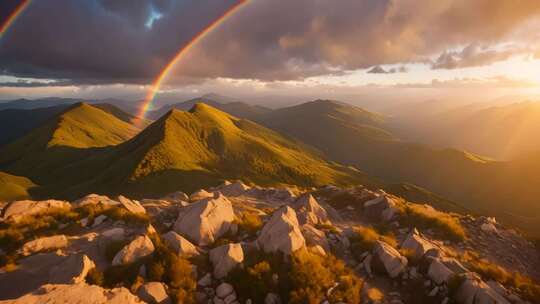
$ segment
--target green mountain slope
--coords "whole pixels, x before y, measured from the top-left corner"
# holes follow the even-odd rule
[[[31,181],[27,178],[13,175],[0,171],[0,201],[6,201],[26,199],[31,197],[29,190],[37,186]]]
[[[0,160],[11,159],[11,163],[2,162],[7,171],[31,177],[42,185],[36,195],[74,198],[92,192],[115,194],[122,193],[134,196],[152,196],[178,190],[193,191],[199,188],[217,184],[226,179],[240,179],[262,185],[272,185],[289,184],[301,186],[315,186],[329,184],[344,185],[360,183],[371,185],[377,184],[359,171],[324,161],[316,150],[295,142],[250,121],[237,118],[204,104],[197,104],[188,112],[173,110],[128,141],[112,146],[122,140],[117,137],[120,125],[127,131],[127,126],[111,115],[87,105],[79,107],[86,113],[83,117],[92,117],[103,129],[88,122],[84,123],[89,134],[82,135],[79,127],[80,109],[73,109],[69,119],[58,119],[71,122],[72,128],[66,128],[60,123],[63,131],[58,135],[57,124],[48,124],[13,144],[0,154]],[[99,146],[107,139],[111,146]],[[15,152],[23,153],[23,157],[15,157]],[[73,130],[76,135],[66,134],[67,130]],[[99,142],[88,141],[95,136]],[[21,152],[21,147],[26,147],[28,152]],[[102,134],[106,128],[110,133]]]
[[[497,162],[469,153],[453,149],[436,150],[426,146],[399,141],[387,131],[384,122],[378,116],[349,105],[327,101],[316,101],[272,112],[261,121],[265,125],[324,151],[329,158],[344,164],[355,166],[370,175],[383,180],[389,184],[411,183],[429,190],[421,196],[418,189],[389,186],[394,192],[401,191],[410,197],[431,198],[440,196],[459,203],[463,207],[478,213],[496,215],[503,221],[510,222],[530,232],[540,231],[540,204],[535,200],[540,194],[539,180],[540,172],[528,169],[534,167],[530,162],[518,163]]]
[[[26,135],[12,143],[7,145],[0,150],[0,166],[7,172],[31,178],[41,184],[45,184],[58,177],[57,172],[64,168],[93,156],[97,150],[105,149],[104,147],[116,145],[129,139],[139,132],[139,129],[96,107],[84,103],[80,103],[70,107],[60,114],[49,120]]]
[[[188,111],[194,106],[199,103],[204,103],[229,114],[239,118],[243,118],[252,120],[256,120],[260,118],[264,115],[272,111],[271,109],[256,105],[251,105],[241,102],[236,101],[228,102],[222,102],[211,99],[212,95],[208,97],[202,97],[193,99],[183,102],[164,106],[156,110],[149,113],[149,118],[153,119],[157,119],[164,115],[169,111],[173,109]]]

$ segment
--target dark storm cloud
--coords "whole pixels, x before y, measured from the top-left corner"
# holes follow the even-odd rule
[[[482,48],[477,44],[472,44],[459,51],[446,51],[440,55],[432,65],[432,69],[453,69],[488,65],[496,62],[505,60],[515,55],[522,54],[529,51],[517,48],[513,48],[502,50],[495,50]]]
[[[179,47],[187,42],[204,26],[235,2],[231,0],[225,1],[164,1],[138,0],[134,1],[110,0],[88,1],[51,0],[47,1],[34,1],[0,41],[0,73],[19,77],[71,79],[76,82],[85,83],[99,81],[103,83],[146,83],[155,76],[177,51]],[[152,9],[162,11],[163,17],[154,21],[152,28],[144,27]]]
[[[430,55],[443,54],[433,67],[446,68],[487,64],[507,57],[481,51],[470,57],[446,50],[476,42],[487,46],[505,42],[505,36],[522,23],[540,12],[540,1],[534,0],[511,1],[503,0],[342,0],[338,1],[310,0],[255,0],[248,4],[193,49],[178,65],[172,79],[199,79],[219,77],[250,78],[265,80],[289,80],[372,67],[385,64],[425,61]],[[195,0],[102,0],[86,1],[51,0],[35,1],[0,42],[0,74],[24,77],[69,79],[77,83],[149,83],[184,44],[207,24],[225,11],[235,1]],[[149,29],[146,24],[153,10],[162,15]],[[393,72],[405,72],[399,68]]]

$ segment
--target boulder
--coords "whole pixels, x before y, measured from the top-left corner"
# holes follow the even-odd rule
[[[287,206],[283,206],[272,214],[271,218],[268,221],[263,227],[257,240],[258,245],[266,252],[275,252],[280,251],[285,254],[290,254],[297,250],[305,247],[305,240],[300,230],[298,221],[294,210]]]
[[[197,283],[199,286],[206,287],[211,285],[212,283],[212,275],[210,273],[206,273]]]
[[[210,260],[213,265],[214,269],[213,274],[215,278],[220,279],[224,277],[232,270],[244,260],[244,255],[241,244],[238,243],[232,244],[226,244],[210,250],[209,255]]]
[[[374,247],[373,252],[375,257],[381,262],[389,276],[392,278],[396,278],[407,266],[407,259],[401,255],[398,251],[389,245],[381,241],[377,241],[376,245]]]
[[[265,304],[281,304],[281,300],[279,295],[275,293],[268,293],[265,298],[264,303]]]
[[[468,273],[461,276],[465,279],[459,287],[456,292],[455,296],[455,300],[459,303],[492,304],[490,303],[505,304],[511,304],[503,296],[499,294],[492,288],[488,285],[482,281],[478,275],[474,273]]]
[[[383,217],[383,213],[387,209],[394,208],[395,204],[393,199],[386,195],[381,195],[377,197],[364,203],[363,208],[364,209],[363,213],[368,217],[374,220],[378,220]],[[389,216],[389,214],[385,214],[385,218]]]
[[[72,207],[69,202],[57,200],[31,201],[33,200],[23,200],[19,201],[15,201],[8,204],[2,211],[2,220],[11,220],[17,222],[21,219],[26,216],[35,215],[48,211],[52,209],[68,209]]]
[[[76,284],[85,282],[85,279],[88,273],[91,269],[95,268],[95,263],[87,256],[83,254],[76,254],[70,256],[62,263],[52,268],[49,274],[49,283],[54,284]]]
[[[189,196],[185,193],[181,191],[176,191],[178,192],[174,192],[167,195],[160,199],[176,203],[186,202],[189,201]]]
[[[48,284],[41,287],[33,292],[16,299],[6,301],[3,303],[18,304],[31,304],[54,303],[66,303],[89,304],[144,304],[138,298],[130,293],[128,289],[124,288],[105,289],[96,285],[88,285],[84,283],[76,284]]]
[[[175,232],[174,231],[170,231],[162,235],[162,239],[180,256],[190,257],[194,256],[199,255],[199,251],[196,246]]]
[[[307,245],[312,246],[318,246],[322,247],[325,251],[329,251],[330,250],[330,246],[325,233],[324,231],[320,230],[309,224],[304,224],[306,225],[302,225],[301,230],[305,239]]]
[[[27,256],[39,252],[50,251],[58,249],[67,247],[68,243],[68,238],[64,235],[53,235],[55,236],[43,237],[26,243],[22,246],[21,253],[22,255]]]
[[[427,251],[431,249],[436,247],[434,244],[422,237],[415,227],[409,234],[406,238],[401,245],[401,248],[407,250],[412,251],[414,259],[418,259],[422,258]]]
[[[447,283],[449,280],[454,274],[454,272],[450,269],[439,259],[432,259],[432,261],[428,269],[428,274],[427,272],[428,277],[436,283],[438,284]]]
[[[227,283],[221,283],[216,289],[216,296],[223,299],[227,297],[229,295],[235,292],[233,286]]]
[[[104,205],[109,206],[119,205],[119,202],[113,200],[108,197],[103,195],[93,194],[89,194],[84,197],[80,199],[75,201],[73,204],[77,207],[82,207],[88,205],[95,205],[100,204]]]
[[[131,212],[135,214],[146,214],[146,210],[145,209],[138,201],[132,200],[129,199],[121,195],[117,197],[118,202],[126,209]]]
[[[94,219],[92,226],[93,228],[98,226],[104,222],[107,218],[107,216],[106,216],[102,214],[100,215],[95,218]]]
[[[298,220],[301,225],[306,224],[316,225],[319,224],[327,224],[329,223],[327,211],[322,207],[312,195],[308,193],[301,196],[293,203],[293,207],[296,211]]]
[[[214,198],[214,193],[209,192],[203,189],[201,189],[191,194],[189,198],[190,201],[194,202],[206,199],[213,198]]]
[[[148,303],[155,304],[171,304],[172,302],[170,298],[167,294],[166,289],[164,284],[160,282],[148,282],[143,285],[137,290],[137,294],[140,299]]]
[[[219,195],[215,198],[206,198],[190,205],[182,209],[174,225],[173,230],[179,234],[184,236],[199,245],[208,245],[212,243],[228,231],[234,219],[234,213],[231,202],[224,195]]]
[[[148,256],[152,254],[155,250],[154,246],[152,242],[148,236],[144,235],[145,236],[138,236],[131,242],[118,252],[115,256],[112,262],[113,266],[129,264],[135,262],[140,259]]]
[[[224,195],[231,197],[235,197],[243,195],[247,193],[250,189],[250,187],[244,184],[240,181],[237,181],[233,183],[225,183],[214,190],[218,191]]]
[[[112,240],[118,241],[120,240],[124,240],[125,238],[126,233],[124,228],[116,227],[117,228],[112,228],[102,232],[101,235],[106,238]]]
[[[489,233],[496,233],[498,232],[497,229],[494,224],[490,222],[485,222],[487,223],[483,223],[480,227],[482,231]]]

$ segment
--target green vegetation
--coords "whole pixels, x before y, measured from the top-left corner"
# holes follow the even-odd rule
[[[244,232],[250,235],[254,235],[262,227],[263,223],[260,215],[253,212],[244,211],[237,215],[236,222],[238,225],[239,232],[240,234]]]
[[[319,303],[326,298],[326,292],[337,283],[339,284],[331,292],[328,300],[333,303],[339,302],[354,303],[360,303],[360,292],[363,282],[340,261],[330,255],[324,257],[304,251],[299,251],[292,255],[289,261],[285,261],[282,255],[255,254],[245,258],[245,267],[235,269],[229,274],[228,281],[233,283],[241,301],[244,301],[249,298],[256,303],[262,303],[266,294],[272,292],[279,294],[284,303]]]
[[[179,185],[187,193],[203,187],[213,186],[225,179],[240,179],[260,185],[276,185],[291,184],[302,186],[318,186],[328,184],[344,185],[372,182],[362,172],[324,161],[316,151],[247,120],[238,119],[204,104],[198,104],[189,112],[172,111],[130,140],[125,141],[139,131],[132,126],[108,113],[87,104],[80,104],[71,108],[53,120],[6,147],[0,154],[0,164],[10,164],[5,166],[7,172],[28,176],[41,185],[35,195],[75,198],[90,192],[113,194],[128,194],[136,197],[160,195],[178,190]]]
[[[48,235],[57,232],[59,227],[60,223],[71,223],[75,221],[79,218],[78,214],[68,209],[55,208],[47,210],[47,212],[36,215],[32,215],[21,218],[15,223],[8,223],[4,222],[0,224],[0,248],[9,254],[13,254],[15,250],[22,246],[25,242],[38,237]]]
[[[26,199],[31,196],[29,191],[36,186],[30,179],[23,177],[13,175],[0,171],[0,201],[8,201]]]
[[[358,257],[362,254],[367,251],[371,251],[377,241],[382,241],[390,245],[395,248],[397,247],[397,241],[394,236],[390,234],[386,235],[382,235],[373,228],[372,227],[356,226],[354,229],[354,235],[349,238],[351,243],[351,249],[354,255]]]
[[[354,106],[332,101],[319,100],[291,107],[279,109],[266,115],[257,121],[264,125],[319,149],[330,159],[346,165],[354,166],[370,175],[389,183],[385,188],[395,192],[410,201],[429,203],[442,210],[448,211],[461,212],[465,209],[481,214],[488,210],[502,222],[514,225],[536,236],[540,235],[540,205],[536,203],[540,193],[540,187],[537,186],[540,169],[540,154],[536,153],[525,159],[508,162],[497,162],[463,151],[452,149],[437,150],[421,145],[398,140],[391,125],[385,122],[385,118]],[[402,187],[403,182],[423,187]],[[459,203],[460,207],[451,202]]]
[[[464,229],[456,218],[449,214],[438,211],[426,205],[410,204],[405,205],[401,206],[401,210],[400,223],[408,227],[416,227],[422,229],[432,229],[439,238],[457,241],[465,240],[466,234]]]
[[[86,278],[86,282],[90,284],[94,284],[110,288],[120,285],[124,286],[130,289],[134,292],[144,283],[144,280],[139,274],[141,267],[145,267],[149,281],[153,281],[162,282],[168,285],[170,295],[178,303],[195,303],[196,277],[194,277],[193,266],[190,261],[182,257],[178,257],[173,250],[166,245],[158,235],[149,235],[155,247],[154,253],[149,257],[128,265],[112,266],[108,267],[103,273],[96,269],[89,272]],[[106,252],[109,260],[112,260],[115,254],[128,243],[120,240],[120,242],[112,242],[107,245]]]

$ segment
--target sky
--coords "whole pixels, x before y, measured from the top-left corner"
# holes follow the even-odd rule
[[[305,99],[324,98],[373,101],[442,98],[484,100],[508,96],[523,98],[537,98],[540,94],[540,1],[536,0],[333,0],[252,0],[246,2],[192,46],[170,69],[156,95],[156,100],[173,100],[212,92],[267,103],[293,102]],[[137,100],[144,99],[155,80],[180,50],[209,25],[237,4],[239,0],[55,0],[41,1],[35,0],[30,2],[22,12],[0,36],[0,99],[35,98],[50,96],[89,98],[120,98]],[[21,0],[0,1],[0,18],[6,21],[10,13]]]

